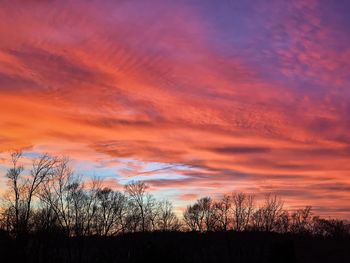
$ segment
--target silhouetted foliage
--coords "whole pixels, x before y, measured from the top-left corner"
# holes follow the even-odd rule
[[[165,262],[297,262],[309,262],[304,248],[316,244],[336,255],[339,253],[328,250],[335,247],[342,248],[350,244],[350,227],[344,221],[336,219],[325,219],[313,215],[311,206],[291,211],[283,209],[283,202],[279,196],[268,193],[260,204],[255,203],[255,195],[246,193],[233,193],[216,200],[209,197],[200,198],[184,210],[182,220],[176,215],[172,203],[168,200],[157,201],[153,195],[148,192],[148,185],[144,182],[132,181],[125,186],[124,191],[119,191],[103,186],[103,182],[93,179],[88,182],[75,175],[69,164],[69,159],[54,157],[45,154],[35,158],[28,169],[21,164],[22,153],[18,151],[11,154],[11,165],[6,174],[8,189],[3,198],[0,221],[0,242],[5,250],[3,254],[16,255],[16,259],[23,259],[27,262],[138,262],[142,259]],[[321,261],[326,259],[321,256],[319,262],[341,262],[340,256],[334,261]],[[190,230],[194,233],[181,233]],[[299,255],[298,261],[295,254]]]

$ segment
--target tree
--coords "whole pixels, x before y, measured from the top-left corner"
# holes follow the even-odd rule
[[[350,227],[344,223],[344,221],[336,219],[322,219],[317,216],[313,218],[313,227],[312,231],[314,235],[336,238],[341,238],[350,234]]]
[[[48,207],[54,211],[60,226],[68,236],[76,235],[74,236],[90,235],[96,231],[96,214],[98,207],[98,194],[100,190],[100,181],[96,179],[92,179],[88,189],[80,177],[75,175],[70,167],[68,158],[62,158],[57,165],[55,170],[50,180],[46,181],[41,192],[40,198]]]
[[[184,220],[187,225],[191,230],[192,231],[203,231],[204,221],[204,214],[199,204],[197,203],[193,204],[195,205],[189,205],[184,212],[183,216],[184,218]]]
[[[217,223],[218,230],[219,229],[225,231],[227,231],[229,228],[230,224],[232,220],[231,211],[232,204],[231,203],[231,197],[228,195],[224,195],[222,199],[221,200],[214,203],[218,218]]]
[[[255,210],[252,215],[251,219],[252,223],[252,229],[256,231],[260,231],[263,230],[264,226],[264,213],[263,208],[258,208],[260,209]]]
[[[209,197],[206,197],[202,198],[197,201],[202,211],[203,211],[204,217],[205,230],[208,231],[214,231],[218,220],[218,216],[216,212],[216,208],[214,204],[212,199]]]
[[[193,206],[188,206],[184,213],[184,219],[186,223],[190,228],[191,230],[196,231],[211,231],[215,230],[218,219],[218,215],[216,212],[216,208],[213,201],[210,197],[204,197],[197,200]]]
[[[134,230],[137,230],[137,219],[140,219],[141,223],[140,228],[142,232],[149,231],[155,226],[155,222],[157,214],[156,203],[154,197],[146,192],[148,186],[143,182],[137,181],[137,182],[133,181],[125,186],[125,191],[129,197],[129,205],[131,206],[133,215],[129,218],[134,222]]]
[[[101,186],[101,182],[99,179],[93,178],[91,180],[88,189],[83,183],[82,188],[82,193],[83,199],[82,206],[79,208],[82,209],[83,225],[82,223],[83,230],[83,234],[86,235],[90,235],[94,232],[93,226],[93,222],[97,212],[99,206],[98,201],[98,194],[101,189],[100,184]]]
[[[234,193],[232,197],[233,203],[233,211],[235,230],[238,231],[242,231],[246,229],[249,223],[250,218],[253,211],[253,208],[254,196],[245,194],[246,193]]]
[[[55,234],[61,233],[60,229],[61,230],[59,225],[57,216],[53,210],[50,206],[42,202],[38,204],[40,206],[35,210],[34,210],[32,218],[33,224],[33,229],[34,233],[57,233]]]
[[[79,180],[76,178],[74,178],[73,172],[69,164],[69,158],[62,158],[57,166],[51,179],[51,180],[45,182],[42,192],[40,196],[41,200],[49,206],[53,210],[56,215],[58,219],[59,224],[68,236],[72,234],[73,228],[77,229],[76,228],[73,223],[74,217],[74,202],[73,200],[74,192],[78,191],[80,184]]]
[[[126,197],[121,192],[115,191],[109,188],[98,189],[97,196],[97,210],[95,219],[96,231],[99,234],[104,236],[117,234],[123,230],[122,218],[125,214],[126,210]]]
[[[25,167],[21,164],[22,152],[18,151],[11,153],[11,167],[6,171],[6,176],[10,190],[7,194],[5,205],[0,208],[0,228],[17,237],[22,236],[28,237],[28,233],[57,231],[63,233],[67,236],[89,236],[93,235],[110,236],[125,232],[148,231],[171,231],[180,229],[181,224],[174,211],[173,205],[168,201],[158,202],[153,195],[147,193],[148,186],[143,182],[137,182],[133,181],[126,185],[124,193],[107,188],[101,188],[101,182],[96,179],[86,183],[73,172],[68,158],[57,158],[45,154],[33,159],[31,167]],[[333,237],[341,237],[349,234],[349,227],[343,221],[331,219],[327,220],[312,216],[311,207],[307,207],[293,211],[283,210],[283,202],[278,196],[270,194],[266,195],[258,210],[254,208],[254,196],[243,193],[235,193],[230,196],[226,195],[220,200],[215,201],[209,197],[200,198],[193,204],[188,206],[183,214],[184,221],[190,230],[203,232],[221,230],[226,231],[231,227],[237,231],[246,231],[250,228],[261,231],[273,231],[281,233],[310,234]]]
[[[24,167],[18,164],[19,161],[22,156],[22,151],[16,151],[11,154],[12,167],[8,170],[6,175],[9,180],[13,194],[13,198],[10,198],[10,204],[9,211],[14,210],[14,217],[13,228],[16,235],[21,234],[27,234],[28,230],[28,225],[32,212],[32,206],[33,198],[39,194],[43,184],[50,179],[58,162],[57,158],[44,154],[33,160],[31,169],[29,171],[29,175],[23,175]]]
[[[176,215],[173,210],[173,207],[172,203],[166,200],[159,203],[158,227],[160,231],[174,231],[179,230],[181,225]]]
[[[287,210],[283,210],[285,211],[282,211],[277,219],[275,230],[280,233],[288,233],[286,232],[290,231],[290,216],[288,211]]]
[[[263,206],[261,209],[262,214],[262,218],[263,230],[268,232],[273,231],[276,226],[277,221],[282,211],[283,207],[283,203],[279,197],[275,195],[267,194],[265,197],[265,201]]]
[[[11,153],[11,157],[12,167],[7,171],[6,176],[9,180],[11,189],[13,192],[13,199],[9,198],[10,204],[10,208],[6,209],[7,223],[8,229],[11,229],[17,234],[20,222],[20,212],[21,207],[20,198],[20,194],[23,190],[23,186],[21,186],[19,181],[21,173],[23,172],[24,168],[23,166],[18,164],[19,161],[22,156],[22,151],[16,151]],[[14,216],[10,215],[14,213]]]
[[[308,206],[302,209],[299,209],[295,211],[291,214],[291,223],[290,228],[291,232],[296,233],[305,233],[311,231],[312,219],[312,215],[311,208],[312,207]]]

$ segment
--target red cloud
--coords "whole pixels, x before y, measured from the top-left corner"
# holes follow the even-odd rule
[[[140,1],[134,6],[128,3],[100,4],[96,2],[62,4],[28,3],[6,4],[0,12],[2,40],[0,44],[0,150],[32,146],[34,150],[68,154],[82,160],[96,161],[106,158],[130,158],[143,161],[182,164],[195,170],[175,171],[188,177],[184,179],[149,181],[155,189],[199,190],[192,196],[228,192],[240,189],[262,193],[273,190],[284,195],[291,204],[327,205],[341,207],[349,202],[350,195],[338,187],[325,188],[323,181],[332,186],[347,185],[350,168],[349,155],[349,94],[341,87],[349,81],[349,50],[336,50],[332,36],[336,30],[332,25],[324,26],[317,3],[290,6],[292,11],[283,20],[276,13],[271,17],[272,21],[263,25],[272,36],[272,48],[261,52],[273,57],[274,64],[268,65],[256,58],[246,58],[241,52],[260,50],[260,42],[253,43],[252,47],[233,46],[231,53],[217,48],[213,40],[218,36],[214,26],[203,22],[197,8],[180,4],[159,2],[155,11]],[[342,196],[341,200],[327,200],[321,196],[326,192],[335,197]],[[270,69],[271,79],[264,77],[263,67]],[[316,92],[308,89],[308,84],[315,86]],[[118,182],[112,180],[107,183],[118,186]],[[299,20],[294,18],[294,11],[298,14]],[[190,196],[186,194],[180,200]]]

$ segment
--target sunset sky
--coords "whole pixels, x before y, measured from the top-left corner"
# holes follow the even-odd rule
[[[234,191],[254,192],[259,196],[272,192],[281,196],[289,209],[312,204],[317,214],[350,219],[350,2],[346,0],[333,1],[229,0],[192,0],[30,1],[8,1],[0,2],[0,173],[5,174],[9,149],[25,148],[25,160],[44,152],[56,155],[69,155],[76,172],[87,178],[97,176],[104,179],[106,184],[115,189],[119,189],[130,180],[146,180],[157,197],[172,199],[178,210],[202,196],[209,195],[215,197]],[[1,175],[0,188],[5,189],[5,177]]]

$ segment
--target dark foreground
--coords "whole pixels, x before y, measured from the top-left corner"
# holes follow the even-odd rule
[[[141,233],[131,234],[115,237],[95,237],[71,238],[43,235],[29,238],[25,241],[15,241],[2,234],[0,242],[1,262],[43,262],[47,263],[54,262],[101,262],[105,263],[112,262],[242,262],[281,262],[285,263],[294,262],[326,262],[333,263],[350,262],[350,238],[330,239],[307,236],[285,235],[270,233],[247,233],[221,232],[201,234],[197,233],[165,232],[154,232],[152,233]]]

